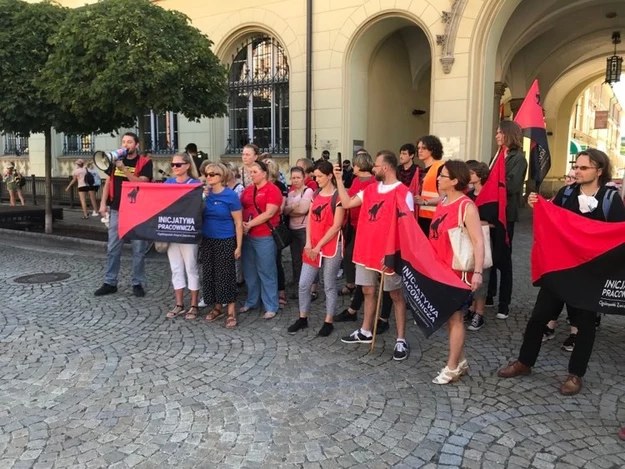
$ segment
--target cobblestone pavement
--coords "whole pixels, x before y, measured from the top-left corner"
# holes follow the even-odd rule
[[[45,246],[34,238],[6,238],[0,233],[0,293],[3,299],[0,314],[0,467],[267,467],[465,467],[610,468],[625,467],[625,445],[615,436],[625,417],[624,317],[604,317],[581,395],[562,398],[556,390],[566,371],[568,355],[559,348],[567,333],[563,317],[555,339],[545,344],[533,374],[522,379],[500,380],[494,372],[518,352],[522,332],[536,292],[529,282],[530,223],[526,219],[517,229],[515,244],[515,292],[510,319],[501,321],[489,310],[485,327],[466,336],[471,372],[455,385],[439,386],[430,383],[446,360],[447,337],[443,330],[426,341],[411,324],[407,335],[413,351],[406,362],[392,362],[393,333],[381,335],[375,352],[368,354],[368,345],[342,345],[339,336],[352,331],[354,323],[340,324],[329,338],[314,337],[322,322],[322,297],[315,304],[310,328],[292,337],[285,330],[298,314],[294,299],[275,320],[265,321],[256,313],[241,314],[239,328],[228,331],[221,322],[165,320],[165,312],[173,303],[166,257],[150,257],[147,267],[149,282],[146,298],[133,298],[128,282],[129,256],[125,255],[119,293],[97,300],[92,293],[101,283],[105,256],[102,246],[76,248],[72,243]],[[18,276],[48,272],[68,272],[72,277],[63,281],[30,285],[15,282]]]

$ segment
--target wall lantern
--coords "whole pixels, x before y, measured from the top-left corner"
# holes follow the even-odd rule
[[[620,77],[622,72],[622,66],[623,58],[616,55],[616,47],[621,41],[620,32],[617,31],[612,33],[612,42],[614,45],[614,55],[607,58],[606,74],[605,83],[607,83],[611,86],[612,84],[620,81]]]

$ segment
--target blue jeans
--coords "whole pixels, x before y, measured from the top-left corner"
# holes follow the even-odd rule
[[[121,256],[124,240],[119,238],[118,233],[118,222],[119,214],[117,210],[110,210],[109,219],[107,257],[107,263],[104,283],[117,287],[117,280],[121,262]],[[148,245],[148,241],[138,240],[131,240],[133,253],[132,260],[132,285],[145,285],[146,281],[145,272],[145,256]]]
[[[242,259],[243,273],[248,292],[248,296],[244,306],[248,308],[254,308],[258,307],[261,301],[266,311],[273,312],[278,312],[278,282],[277,275],[276,254],[277,248],[272,236],[258,237],[245,236],[243,241],[242,252]]]

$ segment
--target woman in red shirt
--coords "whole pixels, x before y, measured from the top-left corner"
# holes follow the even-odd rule
[[[274,319],[279,307],[278,298],[278,284],[276,259],[277,247],[271,234],[270,226],[277,226],[280,221],[280,209],[282,205],[283,197],[281,191],[268,180],[268,168],[263,162],[258,161],[251,164],[249,168],[249,173],[252,183],[241,193],[241,202],[243,209],[243,227],[244,237],[242,255],[243,274],[247,286],[248,296],[240,312],[246,312],[251,309],[259,307],[261,302],[265,309],[264,319]]]
[[[430,226],[429,239],[437,255],[451,268],[453,259],[453,252],[449,237],[448,230],[457,227],[459,223],[459,217],[463,219],[473,246],[475,261],[475,268],[473,273],[457,272],[470,286],[472,291],[476,291],[482,283],[482,268],[484,257],[484,248],[481,224],[477,207],[464,193],[470,181],[470,172],[468,166],[463,161],[449,160],[443,166],[438,176],[438,190],[444,197],[437,206]],[[462,311],[456,311],[450,318],[448,322],[449,342],[449,353],[447,364],[432,382],[436,384],[447,384],[461,378],[468,371],[468,364],[464,354],[465,331]]]

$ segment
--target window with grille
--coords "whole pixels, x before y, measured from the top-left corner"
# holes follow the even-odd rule
[[[26,156],[29,152],[29,141],[28,137],[23,137],[15,134],[15,133],[10,132],[3,134],[4,146],[4,154],[7,155]]]
[[[143,116],[144,122],[144,132],[143,139],[147,151],[154,154],[163,154],[174,153],[178,147],[178,127],[177,122],[178,118],[176,113],[168,112],[158,114],[151,111]]]
[[[241,47],[233,58],[229,73],[229,135],[226,153],[231,154],[240,153],[245,144],[254,143],[264,152],[276,154],[285,154],[289,152],[289,67],[283,48],[275,39],[265,36],[251,36]]]
[[[94,136],[90,134],[86,135],[74,135],[70,134],[65,136],[63,153],[66,155],[88,155],[94,153]]]

